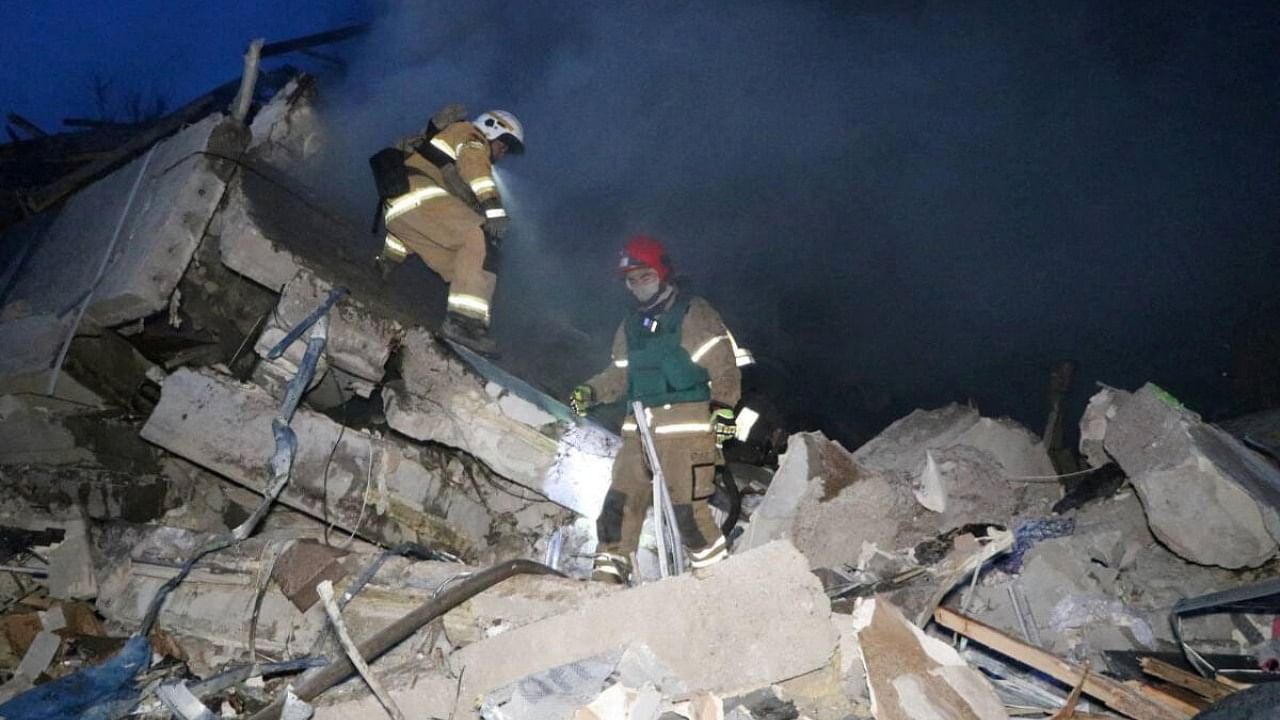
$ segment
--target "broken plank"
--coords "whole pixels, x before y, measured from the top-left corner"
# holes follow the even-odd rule
[[[940,625],[1048,675],[1070,686],[1082,683],[1084,693],[1100,701],[1115,711],[1137,720],[1186,720],[1191,714],[1177,711],[1153,700],[1119,682],[1094,674],[1086,678],[1084,669],[1043,650],[1028,645],[996,629],[946,608],[939,608],[934,615],[935,621]]]
[[[1214,679],[1206,678],[1153,657],[1144,657],[1139,660],[1142,670],[1147,674],[1188,690],[1209,700],[1216,701],[1234,693],[1239,689]]]
[[[1193,716],[1209,705],[1206,701],[1176,687],[1167,685],[1159,687],[1142,683],[1138,681],[1128,681],[1123,684],[1148,698],[1177,712],[1184,713],[1189,716]]]
[[[40,212],[76,192],[81,188],[119,166],[165,137],[178,131],[183,126],[204,116],[212,110],[215,97],[239,82],[235,81],[219,87],[209,93],[194,100],[173,113],[157,121],[96,161],[83,166],[30,194],[26,202],[28,209],[34,212]]]
[[[1088,679],[1090,675],[1090,668],[1086,665],[1083,670],[1080,681],[1076,683],[1061,709],[1052,716],[1051,720],[1071,720],[1077,716],[1076,712],[1076,708],[1083,690],[1084,684]]]
[[[308,49],[327,44],[343,41],[357,37],[367,32],[370,27],[366,24],[360,24],[343,27],[335,30],[318,33],[289,40],[265,44],[261,49],[261,57],[265,58],[296,51]]]

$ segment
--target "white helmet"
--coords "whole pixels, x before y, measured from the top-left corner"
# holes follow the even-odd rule
[[[493,110],[479,115],[472,123],[491,141],[501,139],[508,147],[508,152],[516,155],[524,151],[524,135],[522,123],[511,113],[500,110]]]

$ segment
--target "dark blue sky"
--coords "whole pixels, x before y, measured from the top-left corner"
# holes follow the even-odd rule
[[[334,0],[273,0],[269,2],[230,1],[205,3],[187,1],[133,0],[106,2],[51,0],[44,2],[17,0],[3,4],[4,22],[0,24],[0,110],[19,113],[50,131],[57,131],[64,116],[94,116],[92,78],[97,74],[112,81],[118,89],[164,94],[173,108],[240,74],[241,58],[247,45],[254,37],[281,40],[325,30],[371,17],[369,3]]]
[[[342,49],[353,62],[346,77],[322,77],[321,93],[333,143],[314,180],[363,222],[371,199],[365,157],[422,124],[433,108],[449,100],[512,109],[527,123],[529,153],[505,168],[516,221],[499,295],[498,328],[515,343],[563,320],[592,338],[567,361],[588,368],[602,361],[625,299],[608,270],[624,235],[642,229],[669,239],[678,264],[771,368],[770,391],[802,422],[850,439],[916,407],[972,398],[988,414],[1011,414],[1039,429],[1047,367],[1064,356],[1080,362],[1077,411],[1095,380],[1129,387],[1155,379],[1205,413],[1227,413],[1235,404],[1230,376],[1233,330],[1262,320],[1261,306],[1275,301],[1280,195],[1280,6],[1274,3],[1152,2],[929,3],[925,2],[479,2],[469,3],[129,3],[136,10],[120,15],[91,4],[23,4],[35,16],[0,29],[5,73],[0,104],[51,127],[60,116],[90,112],[87,80],[95,71],[184,100],[237,74],[243,46],[254,36],[283,39],[373,17],[374,32]]]

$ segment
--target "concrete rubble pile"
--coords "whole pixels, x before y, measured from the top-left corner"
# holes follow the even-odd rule
[[[1064,485],[1039,438],[1018,424],[959,405],[914,411],[853,452],[815,431],[792,435],[776,468],[735,468],[743,505],[728,561],[627,588],[585,581],[617,439],[491,362],[437,339],[418,292],[378,280],[364,231],[330,215],[297,179],[324,140],[310,81],[300,76],[260,109],[247,127],[217,113],[192,123],[5,236],[8,257],[0,301],[0,644],[0,717],[22,717],[39,693],[102,691],[94,717],[373,717],[483,718],[487,720],[845,720],[849,718],[997,718],[1111,710],[1138,720],[1185,717],[1204,700],[1117,681],[1123,655],[1199,652],[1249,656],[1271,639],[1272,615],[1210,614],[1185,620],[1176,638],[1168,617],[1182,598],[1243,586],[1268,575],[1279,546],[1280,471],[1265,456],[1201,419],[1157,387],[1100,390],[1081,420],[1080,452],[1091,468],[1064,500]]]

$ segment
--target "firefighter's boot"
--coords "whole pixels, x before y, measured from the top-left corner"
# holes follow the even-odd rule
[[[629,585],[632,573],[630,560],[622,555],[604,552],[599,552],[594,557],[593,568],[591,580],[610,584]]]
[[[496,358],[498,355],[496,343],[489,335],[487,327],[480,321],[457,313],[448,313],[441,330],[444,337],[485,357]]]

